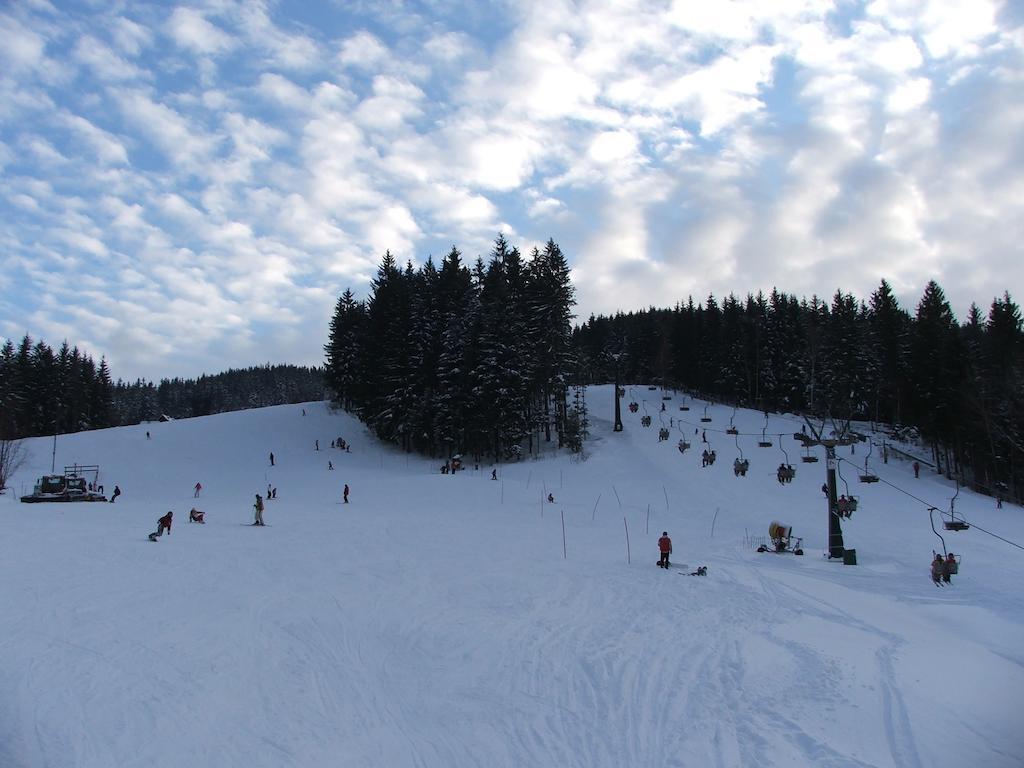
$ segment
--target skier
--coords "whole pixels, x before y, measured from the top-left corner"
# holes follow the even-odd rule
[[[493,480],[497,480],[497,478],[496,467],[492,469],[491,479]]]
[[[257,526],[264,526],[263,517],[264,505],[262,497],[257,493],[255,497],[254,509],[255,513],[255,519],[252,525]]]
[[[919,478],[920,466],[919,462],[915,461],[914,460],[913,466],[912,464],[913,468],[915,478]]]
[[[931,577],[936,586],[941,586],[943,575],[945,568],[945,564],[941,555],[940,554],[936,554],[932,562],[931,569]]]
[[[348,504],[349,502],[349,487],[346,482],[343,489],[343,503]]]
[[[194,487],[194,498],[198,498],[202,489],[202,486],[200,482],[197,482]]]
[[[554,503],[554,498],[552,493],[549,493],[547,499],[548,503]]]
[[[275,455],[271,452],[269,456],[270,465],[273,466],[275,465],[274,456]]]
[[[189,516],[189,522],[203,524],[204,520],[205,513],[193,507],[190,511]]]
[[[658,545],[660,553],[659,567],[668,568],[670,565],[669,558],[672,553],[672,542],[665,530],[658,541]]]
[[[319,442],[317,438],[315,441],[315,451],[319,451]]]
[[[115,486],[110,502],[113,503],[115,502],[117,497],[121,495],[121,491],[119,486],[115,485]]]
[[[328,464],[328,468],[329,470],[333,470],[334,469],[332,461],[329,460]]]
[[[157,530],[149,535],[149,540],[155,542],[163,533],[166,528],[168,535],[170,534],[173,515],[173,511],[169,511],[166,515],[158,519],[158,526]]]

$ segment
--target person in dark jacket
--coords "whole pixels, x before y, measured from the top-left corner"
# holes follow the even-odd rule
[[[158,526],[157,530],[149,535],[149,539],[155,542],[162,535],[165,530],[170,534],[173,516],[173,512],[171,511],[158,519]]]
[[[658,545],[660,553],[660,559],[658,564],[660,567],[667,568],[670,566],[669,558],[672,553],[672,543],[666,530],[658,540]]]
[[[936,554],[932,562],[931,569],[931,577],[936,586],[941,586],[945,568],[945,564],[941,554]]]
[[[349,503],[349,487],[346,482],[343,489],[343,503]]]
[[[192,508],[189,515],[189,523],[195,523],[204,524],[204,518],[205,514],[203,511]]]
[[[110,502],[113,503],[115,502],[117,497],[121,495],[121,491],[119,486],[115,485],[115,486]]]

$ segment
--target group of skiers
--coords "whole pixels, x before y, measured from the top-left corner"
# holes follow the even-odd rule
[[[931,565],[931,577],[936,586],[941,586],[944,584],[951,584],[951,576],[958,573],[958,563],[954,554],[950,551],[944,560],[941,554],[936,553]]]

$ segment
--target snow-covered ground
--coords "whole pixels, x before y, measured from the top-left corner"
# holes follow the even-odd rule
[[[954,490],[943,478],[923,473],[916,481],[908,464],[892,460],[871,465],[884,482],[858,484],[853,466],[842,465],[861,508],[844,526],[847,547],[856,548],[858,566],[822,558],[828,531],[822,486],[825,462],[804,464],[791,432],[800,430],[795,417],[772,416],[773,449],[758,448],[764,414],[740,410],[734,417],[751,471],[745,478],[733,477],[736,440],[724,433],[733,409],[683,410],[645,387],[628,387],[623,409],[625,432],[613,433],[611,387],[591,388],[592,436],[586,461],[558,457],[498,466],[499,482],[487,462],[453,476],[438,473],[439,464],[382,447],[350,418],[318,402],[65,436],[56,441],[58,469],[69,463],[100,463],[108,495],[115,484],[124,492],[116,504],[20,504],[16,497],[50,468],[52,439],[27,440],[32,456],[0,499],[0,766],[7,768],[206,766],[978,766],[1024,765],[1024,551],[974,529],[943,533],[950,549],[963,556],[953,587],[935,588],[927,568],[936,546],[926,507],[899,489],[946,510]],[[1024,516],[1018,508],[962,491],[955,508],[976,525],[1013,541],[1024,542]],[[762,537],[773,518],[792,525],[806,556],[757,554],[748,537]],[[708,565],[707,578],[655,567],[657,537],[667,529],[675,544],[674,560],[685,570]],[[254,494],[276,485],[278,499],[267,502],[265,528],[250,527]],[[172,533],[153,544],[145,538],[168,509],[176,512]],[[719,455],[714,467],[701,468],[702,426]],[[780,486],[781,443],[797,470],[793,484]],[[190,526],[186,515],[194,504],[207,512],[207,524]],[[675,445],[684,430],[696,449],[681,455]],[[657,428],[672,419],[672,439],[659,443]],[[328,446],[341,435],[352,443],[352,453]],[[351,504],[340,503],[343,483],[351,487]],[[635,398],[644,408],[632,415],[625,403]]]

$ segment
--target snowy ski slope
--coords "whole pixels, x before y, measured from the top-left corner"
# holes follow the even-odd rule
[[[26,440],[33,456],[0,499],[0,766],[7,768],[374,766],[389,768],[812,766],[1018,766],[1024,764],[1024,592],[1024,551],[976,530],[943,534],[964,562],[951,588],[935,588],[927,573],[935,538],[924,501],[947,509],[955,488],[925,471],[917,481],[905,461],[871,462],[883,482],[861,486],[851,464],[842,470],[861,507],[844,526],[847,547],[857,548],[857,567],[825,560],[824,464],[801,464],[795,417],[772,415],[767,430],[776,446],[758,449],[764,414],[738,411],[739,446],[752,465],[746,478],[733,477],[736,440],[725,433],[733,409],[710,405],[710,424],[699,424],[703,402],[680,412],[678,394],[660,412],[661,392],[628,387],[622,433],[612,432],[612,387],[587,392],[593,430],[586,461],[556,457],[499,466],[495,483],[489,462],[451,476],[438,473],[440,464],[380,446],[351,418],[317,402],[59,437],[56,464],[100,463],[108,495],[116,482],[124,493],[116,504],[20,504],[16,498],[50,467],[52,439]],[[1024,544],[1022,509],[963,491],[955,507],[969,522]],[[804,538],[805,556],[758,554],[747,544],[777,518]],[[673,536],[676,563],[710,568],[706,579],[654,568],[661,530]],[[279,490],[265,511],[266,528],[251,528],[253,498],[270,483]],[[776,482],[780,435],[798,476],[786,487]],[[172,533],[151,544],[146,538],[167,509],[176,512]],[[719,455],[714,467],[701,468],[701,426]],[[207,512],[207,525],[185,522],[194,503]],[[353,444],[349,454],[328,448],[337,435]],[[682,456],[675,445],[684,432],[695,448]],[[839,454],[862,466],[866,447]],[[671,419],[672,439],[659,443],[656,431]],[[340,504],[343,483],[351,487],[351,504]]]

